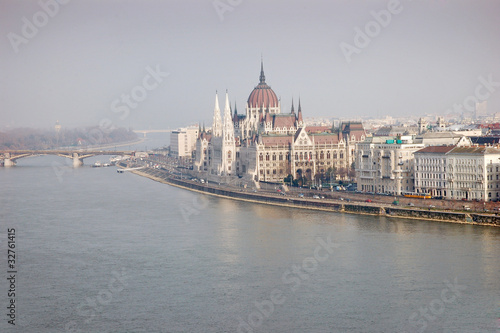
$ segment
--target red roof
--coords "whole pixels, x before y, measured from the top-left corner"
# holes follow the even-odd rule
[[[310,133],[316,133],[331,132],[331,127],[329,126],[307,126],[306,129],[307,132]]]
[[[273,145],[287,145],[291,144],[293,140],[293,136],[289,135],[285,136],[268,136],[264,135],[263,137],[262,135],[262,142],[263,144],[272,146]]]
[[[452,145],[454,146],[429,146],[419,150],[414,153],[446,153],[450,151],[457,146]]]
[[[288,129],[288,128],[295,127],[295,121],[296,119],[294,114],[284,114],[280,115],[275,115],[274,118],[274,128],[282,128],[284,127]]]
[[[276,95],[272,89],[264,82],[256,86],[249,96],[248,101],[248,105],[253,108],[260,107],[266,108],[273,107],[278,107],[278,99]]]
[[[339,142],[339,138],[338,134],[327,134],[315,135],[313,134],[312,136],[314,139],[315,144],[336,144]]]

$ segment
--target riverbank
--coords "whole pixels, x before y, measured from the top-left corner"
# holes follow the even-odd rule
[[[381,204],[357,202],[346,202],[337,200],[323,199],[316,199],[289,197],[278,194],[255,192],[249,192],[243,189],[237,190],[221,186],[209,184],[201,184],[197,182],[175,178],[165,171],[160,169],[145,168],[140,170],[132,170],[133,173],[159,182],[180,188],[196,192],[229,199],[264,204],[284,207],[326,211],[340,213],[344,213],[392,217],[433,221],[448,222],[477,225],[496,226],[500,226],[500,216],[485,214],[444,211],[417,209],[419,208],[406,208]]]

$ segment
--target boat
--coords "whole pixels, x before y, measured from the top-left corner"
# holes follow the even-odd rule
[[[96,162],[91,166],[94,167],[101,167],[102,166],[101,162],[98,161]]]

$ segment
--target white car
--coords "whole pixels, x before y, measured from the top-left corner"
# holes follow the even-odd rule
[[[317,195],[313,195],[313,198],[315,199],[319,199],[321,198]]]

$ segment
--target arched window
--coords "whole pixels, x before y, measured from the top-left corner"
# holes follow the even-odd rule
[[[228,159],[231,159],[231,151],[228,151],[228,155],[227,153],[228,156]]]
[[[261,161],[263,161],[263,156],[261,153],[259,156],[259,161],[263,162]]]

